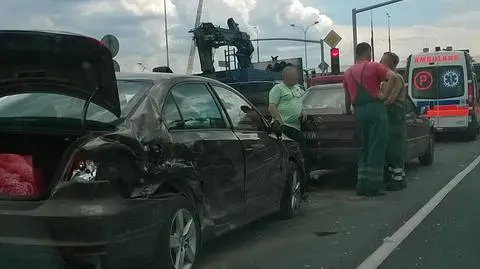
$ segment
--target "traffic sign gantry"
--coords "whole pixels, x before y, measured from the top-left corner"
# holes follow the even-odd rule
[[[110,51],[112,55],[112,58],[116,56],[118,54],[119,50],[119,42],[117,38],[113,35],[112,35],[108,34],[110,35],[105,35],[101,40],[101,41]]]
[[[331,30],[324,39],[324,42],[332,48],[335,48],[339,43],[342,39],[334,30]]]

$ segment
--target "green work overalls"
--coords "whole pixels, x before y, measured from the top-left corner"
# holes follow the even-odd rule
[[[357,190],[357,194],[362,195],[374,195],[384,190],[383,178],[384,180],[384,175],[385,157],[388,139],[388,122],[385,105],[383,101],[373,97],[368,94],[363,85],[363,75],[366,65],[364,65],[361,74],[360,84],[357,82],[352,73],[350,74],[355,82],[357,90],[357,95],[354,101],[354,110],[357,127],[362,148],[358,162]]]
[[[387,111],[389,127],[388,128],[389,132],[389,136],[387,150],[386,160],[393,180],[403,180],[403,172],[405,160],[406,146],[406,138],[407,134],[406,127],[406,122],[405,107],[404,102],[397,99],[395,103],[387,107]]]

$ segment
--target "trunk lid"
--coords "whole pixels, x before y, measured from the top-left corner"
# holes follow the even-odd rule
[[[0,37],[0,79],[0,97],[25,92],[44,92],[64,94],[81,98],[88,102],[92,102],[110,111],[118,117],[121,115],[121,111],[115,74],[111,53],[101,42],[93,38],[70,33],[34,31],[6,30],[0,30]]]
[[[308,116],[307,121],[304,126],[304,130],[308,133],[306,135],[312,146],[316,146],[324,148],[358,146],[359,144],[356,128],[354,116],[343,113],[342,109],[332,108],[322,108],[320,109],[306,109],[305,111]]]

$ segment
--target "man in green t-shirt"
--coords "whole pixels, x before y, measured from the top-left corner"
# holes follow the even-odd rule
[[[269,91],[269,110],[273,120],[282,126],[282,130],[286,136],[298,141],[302,141],[301,130],[301,121],[303,117],[303,108],[302,106],[303,96],[305,92],[298,84],[298,71],[292,66],[287,66],[282,72],[283,78],[283,82],[276,85]]]
[[[306,116],[303,112],[303,99],[305,92],[298,83],[298,71],[292,66],[287,66],[282,70],[283,82],[276,85],[269,91],[269,111],[275,124],[273,125],[281,126],[282,132],[290,138],[300,143],[304,155],[307,178],[312,170],[312,166],[310,163],[312,159],[308,155],[308,151],[305,150],[305,139],[301,131],[301,122],[306,120]]]

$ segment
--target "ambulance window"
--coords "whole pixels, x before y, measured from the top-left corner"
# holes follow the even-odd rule
[[[412,97],[418,99],[442,99],[459,97],[465,95],[465,81],[463,67],[459,65],[454,66],[434,66],[418,68],[414,68],[412,75]]]

